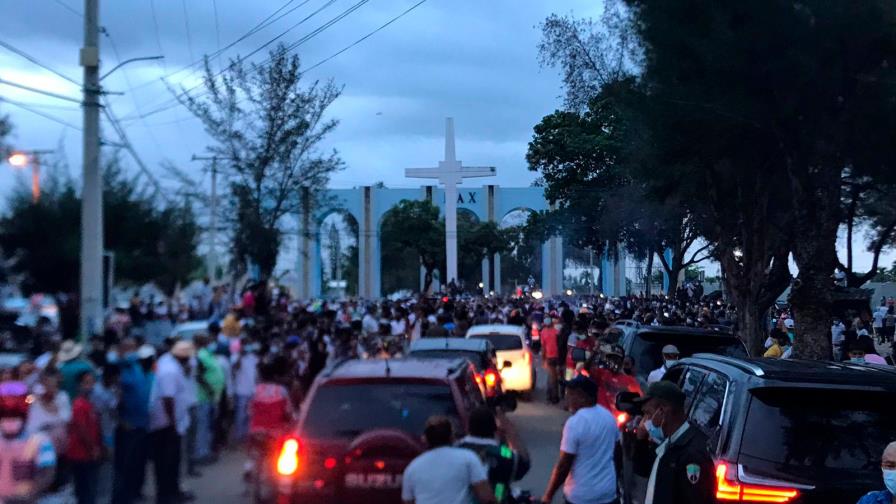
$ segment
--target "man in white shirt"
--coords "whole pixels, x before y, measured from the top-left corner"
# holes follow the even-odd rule
[[[245,439],[248,434],[249,422],[248,405],[254,394],[257,381],[257,371],[259,360],[257,353],[258,349],[258,343],[247,343],[242,349],[241,354],[234,359],[234,363],[232,367],[235,402],[235,413],[233,435],[235,441],[239,442]]]
[[[660,381],[664,376],[667,370],[678,361],[680,354],[678,348],[674,345],[668,344],[662,348],[663,365],[649,374],[647,380],[648,384]]]
[[[573,504],[608,504],[617,502],[617,487],[614,457],[620,433],[612,413],[596,403],[597,385],[588,377],[581,375],[566,383],[566,398],[569,409],[574,412],[564,426],[561,441],[560,454],[551,474],[551,478],[542,498],[542,502],[550,503],[562,484],[566,502]]]
[[[189,407],[195,400],[195,389],[192,385],[188,370],[189,362],[195,353],[193,343],[186,341],[177,341],[169,352],[159,358],[150,395],[149,415],[150,444],[153,448],[153,459],[157,485],[157,503],[164,504],[182,502],[185,498],[180,489],[180,470],[182,438],[190,425]]]
[[[379,332],[379,322],[376,316],[376,308],[374,304],[367,307],[366,313],[362,319],[362,331],[367,336],[376,336]]]
[[[430,449],[414,459],[405,470],[402,482],[402,500],[404,504],[468,504],[474,495],[480,504],[495,504],[496,500],[489,484],[485,467],[473,451],[463,448],[453,447],[453,428],[450,420],[446,417],[436,416],[428,419],[423,436]]]

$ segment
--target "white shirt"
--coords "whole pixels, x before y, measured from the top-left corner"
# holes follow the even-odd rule
[[[253,396],[257,380],[257,375],[258,357],[253,353],[248,353],[240,357],[240,364],[239,369],[235,370],[233,383],[235,396]]]
[[[379,331],[379,323],[376,317],[369,313],[367,313],[362,320],[362,329],[364,333],[369,334],[377,334]]]
[[[68,423],[71,419],[72,414],[70,398],[66,392],[59,390],[53,401],[55,407],[57,411],[55,413],[48,411],[40,400],[35,400],[30,404],[25,426],[25,432],[31,435],[42,432],[51,437],[55,443],[64,439],[67,434]]]
[[[568,501],[577,504],[604,504],[613,501],[616,497],[617,484],[614,462],[614,450],[620,434],[615,418],[605,407],[597,406],[579,409],[564,425],[560,447],[561,451],[576,456],[563,487],[564,495]]]
[[[688,422],[684,422],[680,428],[668,439],[659,445],[656,451],[657,455],[648,481],[647,491],[645,500],[645,504],[653,504],[655,486],[656,474],[659,462],[668,447],[679,439],[687,430],[690,426]]]
[[[402,501],[413,501],[417,504],[467,504],[472,501],[471,486],[487,480],[488,476],[482,462],[472,450],[446,446],[427,451],[415,458],[404,471],[402,486]]]
[[[397,320],[393,320],[390,322],[391,330],[391,336],[404,336],[406,329],[406,323],[404,319]]]
[[[832,343],[835,345],[841,344],[845,339],[843,335],[845,330],[845,326],[841,321],[840,323],[832,325],[831,329],[832,335]]]
[[[881,328],[883,325],[883,321],[886,316],[886,309],[879,309],[873,313],[873,327],[877,328]]]
[[[165,409],[163,399],[173,397],[175,414],[175,427],[180,435],[185,434],[190,424],[189,406],[196,401],[194,388],[191,383],[191,378],[187,376],[181,363],[168,352],[160,357],[157,363],[156,373],[150,394],[149,412],[150,416],[149,431],[155,431],[172,426]]]
[[[661,381],[665,375],[666,371],[665,364],[657,369],[650,372],[648,376],[647,383],[650,384],[656,382]]]

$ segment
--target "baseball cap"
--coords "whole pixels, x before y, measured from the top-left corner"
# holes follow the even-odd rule
[[[596,396],[597,392],[597,384],[589,378],[583,375],[578,375],[573,379],[566,382],[566,390],[575,389],[581,390],[590,397]]]
[[[662,349],[662,354],[680,354],[679,350],[676,346],[671,344],[666,344]]]
[[[674,383],[669,381],[661,380],[650,384],[645,394],[633,402],[642,404],[652,399],[657,399],[669,402],[679,406],[683,406],[686,397],[683,391]]]

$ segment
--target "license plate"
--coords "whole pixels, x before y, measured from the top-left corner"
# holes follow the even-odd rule
[[[402,474],[378,473],[349,473],[345,475],[344,482],[346,488],[363,489],[400,489],[402,485]]]

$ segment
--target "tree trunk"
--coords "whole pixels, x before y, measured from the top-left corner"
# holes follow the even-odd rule
[[[830,166],[823,166],[813,169],[802,166],[792,167],[790,173],[793,198],[794,229],[800,230],[800,234],[794,239],[792,249],[793,257],[799,269],[799,275],[792,289],[790,298],[796,324],[796,334],[794,344],[794,354],[801,358],[824,360],[831,358],[831,341],[830,336],[833,281],[833,274],[837,264],[836,239],[840,221],[840,171]]]
[[[756,357],[761,357],[764,352],[764,342],[766,338],[765,329],[763,322],[764,311],[752,300],[746,297],[735,296],[735,303],[737,310],[737,327],[738,335],[745,344],[751,356]]]

